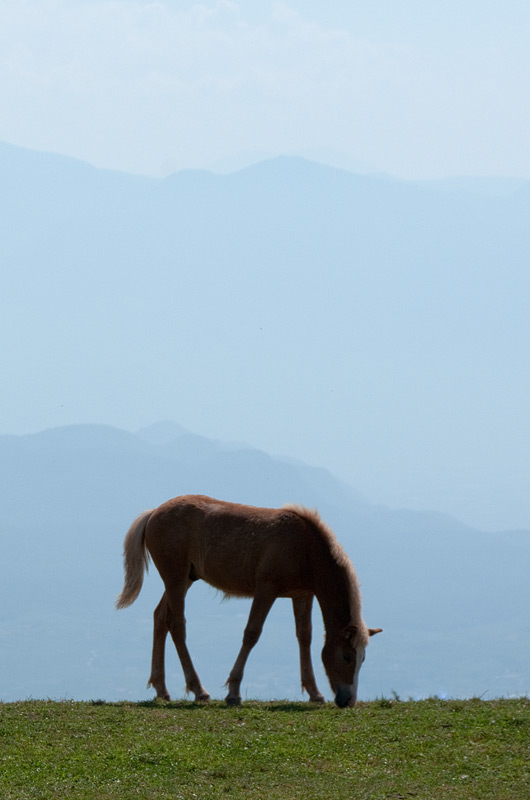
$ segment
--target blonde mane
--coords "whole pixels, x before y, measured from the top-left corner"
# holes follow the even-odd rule
[[[282,509],[296,514],[318,530],[329,545],[331,555],[339,567],[343,569],[349,586],[350,602],[350,608],[353,622],[359,626],[359,631],[363,645],[367,643],[369,637],[361,615],[361,595],[359,581],[354,567],[349,557],[337,539],[332,529],[322,519],[317,509],[310,509],[301,505],[288,503]]]

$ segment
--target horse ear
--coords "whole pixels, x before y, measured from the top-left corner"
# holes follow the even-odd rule
[[[374,628],[376,629],[370,628],[369,627],[368,632],[370,637],[378,633],[382,632],[383,629],[379,628]]]

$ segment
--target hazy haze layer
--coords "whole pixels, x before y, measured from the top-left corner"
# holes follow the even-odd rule
[[[530,193],[527,185],[491,197],[456,188],[414,184],[348,173],[295,159],[276,159],[229,176],[186,171],[161,182],[101,171],[80,163],[3,146],[0,150],[2,183],[0,259],[7,266],[1,300],[4,374],[9,391],[3,396],[2,425],[5,432],[23,432],[82,421],[106,422],[133,430],[157,419],[175,419],[190,429],[210,436],[243,441],[332,469],[373,500],[403,507],[440,510],[487,530],[530,527],[528,392],[530,324]]]

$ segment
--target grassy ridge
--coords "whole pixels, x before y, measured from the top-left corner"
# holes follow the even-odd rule
[[[388,798],[511,800],[530,797],[530,700],[450,701],[432,700],[417,702],[377,701],[346,710],[299,703],[248,703],[236,710],[216,701],[204,706],[188,703],[119,704],[30,701],[0,705],[0,797],[9,800],[32,798],[67,798],[71,800],[149,798],[177,800],[181,798],[303,798],[307,800],[340,800]]]

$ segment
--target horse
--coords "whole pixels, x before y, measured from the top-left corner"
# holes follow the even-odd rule
[[[165,683],[164,655],[167,632],[171,633],[183,670],[187,692],[193,692],[196,701],[208,701],[210,696],[199,680],[186,645],[184,606],[187,591],[194,581],[202,579],[228,596],[253,598],[241,648],[226,683],[228,693],[225,699],[228,705],[241,705],[240,687],[248,656],[259,639],[266,617],[277,597],[291,597],[299,646],[302,690],[307,691],[310,701],[321,703],[325,701],[316,684],[310,653],[312,631],[311,620],[313,597],[317,598],[323,615],[325,639],[321,656],[338,708],[356,704],[359,673],[369,638],[382,630],[367,628],[362,618],[360,589],[354,567],[332,531],[322,520],[317,511],[293,504],[277,509],[263,508],[222,501],[200,495],[186,495],[172,499],[157,508],[144,511],[132,524],[124,539],[124,586],[116,602],[117,609],[129,606],[138,596],[151,557],[164,583],[165,591],[154,613],[152,667],[148,685],[154,688],[159,698],[170,699]]]

